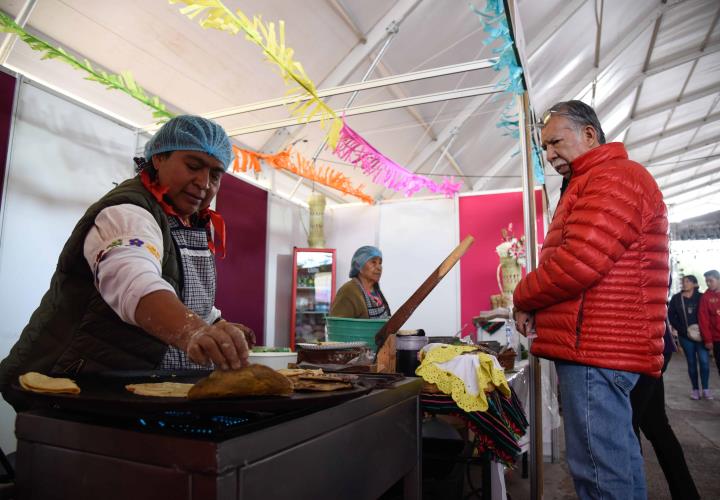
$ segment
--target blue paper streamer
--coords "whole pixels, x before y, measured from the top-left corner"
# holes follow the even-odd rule
[[[485,7],[482,11],[470,2],[469,8],[476,14],[487,36],[483,41],[483,45],[490,45],[499,41],[499,45],[492,49],[492,53],[497,55],[497,60],[493,66],[494,71],[500,72],[507,69],[507,77],[503,79],[497,84],[496,88],[502,87],[504,95],[509,95],[513,98],[502,111],[500,119],[495,126],[504,131],[503,135],[519,139],[519,127],[517,113],[513,113],[515,96],[520,95],[526,90],[523,83],[523,70],[517,59],[513,40],[511,35],[502,0],[487,0]],[[533,139],[532,150],[533,172],[537,183],[544,184],[544,175],[540,150]],[[518,154],[519,150],[512,155]]]

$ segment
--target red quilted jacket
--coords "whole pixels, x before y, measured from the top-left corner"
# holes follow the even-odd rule
[[[720,342],[720,291],[713,291],[708,288],[701,298],[698,313],[699,326],[705,343]]]
[[[535,312],[537,337],[532,344],[532,353],[541,357],[565,360],[587,365],[659,376],[663,361],[662,356],[669,274],[667,210],[660,191],[650,173],[640,164],[630,161],[622,143],[609,143],[590,150],[572,162],[572,178],[560,201],[544,242],[537,270],[530,273],[518,284],[514,294],[514,305],[521,310]]]

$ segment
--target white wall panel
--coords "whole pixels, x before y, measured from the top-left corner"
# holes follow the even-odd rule
[[[367,245],[378,246],[378,241],[380,222],[380,205],[364,205],[337,206],[327,212],[325,226],[326,241],[328,248],[335,248],[337,261],[336,268],[336,289],[343,285],[348,279],[352,256],[357,248]]]
[[[46,291],[60,252],[73,227],[89,205],[133,173],[132,158],[135,147],[135,133],[127,128],[24,81],[20,87],[8,162],[7,186],[5,192],[0,240],[0,330],[0,357],[4,357],[15,342]],[[0,445],[6,452],[14,449],[14,412],[3,402],[0,411]]]
[[[428,276],[448,255],[458,243],[457,224],[458,218],[453,199],[437,199],[411,200],[380,205],[379,246],[383,253],[384,266],[381,287],[393,311],[397,310]],[[455,266],[418,308],[402,328],[407,329],[423,328],[429,336],[454,335],[459,329],[459,267]]]
[[[328,247],[337,249],[337,284],[338,288],[347,281],[352,255],[357,248],[364,245],[378,246],[383,253],[383,275],[380,282],[381,288],[393,311],[397,310],[458,243],[457,226],[457,216],[454,200],[427,198],[426,199],[393,201],[372,206],[360,205],[346,207],[340,206],[333,208],[326,217],[326,236]],[[423,328],[431,336],[451,335],[460,329],[459,320],[459,275],[457,265],[442,281],[414,313],[403,328],[408,329]]]
[[[292,286],[292,265],[293,247],[307,247],[307,237],[304,227],[307,227],[308,210],[272,194],[269,194],[267,228],[267,252],[266,275],[265,344],[271,346],[290,346],[290,329]]]

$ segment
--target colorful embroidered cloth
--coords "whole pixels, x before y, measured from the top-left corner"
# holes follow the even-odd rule
[[[529,425],[521,404],[514,391],[510,390],[510,396],[505,396],[496,391],[487,395],[488,408],[485,412],[475,411],[468,412],[461,410],[450,396],[442,394],[421,394],[420,399],[423,411],[436,414],[452,415],[464,419],[477,438],[475,442],[478,455],[510,467],[514,467],[514,459],[522,452],[517,442],[526,432]]]

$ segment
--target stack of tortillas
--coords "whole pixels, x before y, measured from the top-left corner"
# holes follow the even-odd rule
[[[322,369],[281,369],[277,371],[286,376],[292,383],[294,391],[326,392],[353,388],[352,382],[358,379],[356,375],[325,374]]]
[[[80,389],[74,381],[68,378],[57,378],[51,377],[35,372],[29,372],[19,377],[19,382],[22,388],[33,392],[59,394],[63,393],[72,394],[77,394],[81,392]]]

